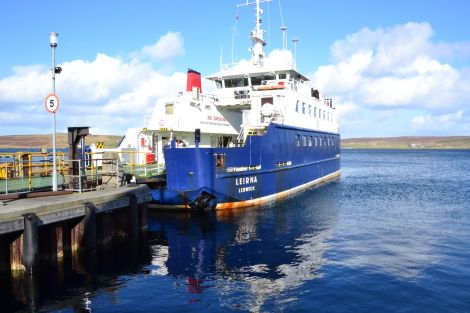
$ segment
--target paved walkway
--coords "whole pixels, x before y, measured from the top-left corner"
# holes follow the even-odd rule
[[[43,224],[47,224],[69,218],[72,218],[84,215],[84,209],[87,204],[93,204],[97,209],[97,211],[106,211],[127,206],[130,204],[130,196],[133,195],[137,198],[137,204],[145,203],[151,200],[150,192],[146,185],[128,185],[123,187],[113,189],[63,195],[34,198],[21,199],[9,201],[4,201],[2,206],[0,203],[0,234],[20,230],[23,228],[23,214],[34,213],[42,220]]]

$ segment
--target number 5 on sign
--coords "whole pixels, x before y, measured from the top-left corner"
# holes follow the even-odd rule
[[[58,110],[59,106],[59,98],[54,94],[50,94],[46,97],[45,104],[46,110],[51,113],[54,113]]]

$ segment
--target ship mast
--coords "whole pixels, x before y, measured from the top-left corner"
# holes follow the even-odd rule
[[[250,2],[248,1],[244,4],[240,4],[236,6],[238,7],[245,6],[249,5],[256,4],[256,24],[255,28],[251,31],[250,36],[251,41],[252,39],[252,46],[250,50],[252,54],[252,60],[253,64],[259,66],[263,66],[263,61],[265,56],[263,48],[266,44],[266,42],[263,38],[264,31],[261,27],[262,21],[262,15],[263,11],[260,7],[260,3],[266,2],[270,2],[272,0],[256,0],[256,2]]]

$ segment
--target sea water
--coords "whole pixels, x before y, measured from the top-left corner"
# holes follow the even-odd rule
[[[4,277],[0,281],[0,311],[121,312],[470,312],[470,151],[418,150],[342,150],[342,178],[310,190],[275,206],[205,214],[151,213],[149,217],[149,237],[141,243],[101,252],[90,260],[67,270],[45,269],[34,279]]]

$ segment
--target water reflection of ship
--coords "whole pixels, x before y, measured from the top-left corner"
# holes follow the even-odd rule
[[[218,294],[224,299],[222,305],[242,305],[250,311],[258,311],[265,301],[300,286],[304,282],[321,275],[319,269],[326,261],[324,253],[327,248],[327,241],[336,218],[335,210],[330,207],[314,208],[310,211],[300,213],[308,215],[307,223],[299,225],[298,210],[293,209],[306,196],[287,202],[283,205],[263,210],[247,210],[216,213],[179,215],[160,213],[151,214],[150,223],[151,231],[159,238],[152,247],[153,251],[153,275],[170,275],[177,279],[186,280],[188,292],[203,293],[207,281],[211,281],[210,286],[216,286]]]

